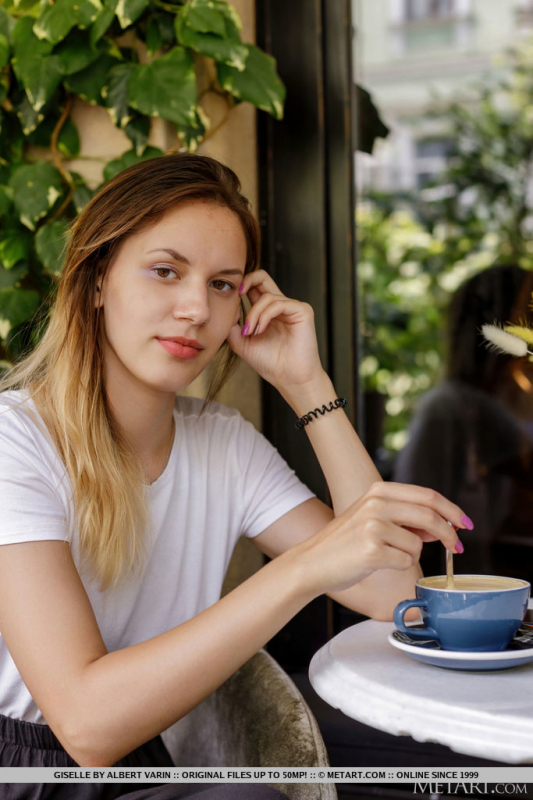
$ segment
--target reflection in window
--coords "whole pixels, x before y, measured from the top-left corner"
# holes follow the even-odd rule
[[[533,0],[517,0],[516,11],[516,23],[519,33],[526,33],[533,25]]]
[[[533,95],[533,36],[516,21],[533,7],[531,0],[473,4],[467,0],[355,0],[359,49],[356,53],[356,80],[367,88],[391,133],[377,142],[372,154],[356,154],[358,200],[357,221],[361,351],[360,383],[364,397],[364,441],[383,478],[430,485],[461,505],[477,525],[474,532],[465,533],[466,558],[456,560],[456,569],[533,578],[533,362],[489,356],[478,331],[483,321],[531,320],[533,281],[533,181],[530,166]],[[442,573],[442,549],[426,547],[426,573]],[[462,359],[469,362],[472,372],[451,373],[447,350],[457,366]],[[444,33],[459,30],[458,25],[469,26],[470,44]],[[446,327],[449,314],[455,315],[456,324]],[[391,36],[400,44],[391,49]]]
[[[420,189],[426,188],[431,182],[434,176],[434,174],[430,172],[421,172],[417,174],[417,187]]]
[[[415,144],[416,184],[418,189],[422,189],[428,186],[434,178],[442,172],[446,168],[447,159],[452,147],[452,143],[449,138],[443,137],[431,137],[417,140]]]
[[[416,143],[416,156],[418,159],[429,158],[446,158],[451,149],[451,144],[452,144],[448,138],[440,137],[442,138],[430,138],[418,140]]]
[[[457,560],[457,572],[496,574],[506,565],[503,573],[529,579],[532,575],[524,574],[523,549],[533,544],[531,534],[533,486],[533,367],[527,360],[491,352],[481,344],[479,329],[490,320],[521,320],[524,325],[531,325],[530,303],[533,286],[533,272],[512,264],[494,265],[463,282],[451,297],[446,316],[446,365],[442,381],[421,396],[411,421],[409,439],[395,460],[393,476],[398,482],[413,483],[435,489],[465,510],[475,521],[475,529],[469,533],[464,556]],[[427,574],[441,574],[444,564],[442,548],[427,548],[421,561]]]
[[[428,51],[435,48],[441,50],[454,46],[463,49],[467,47],[470,41],[472,22],[470,11],[470,0],[392,0],[391,8],[393,25],[392,32],[393,49],[398,53],[415,55],[419,51]]]
[[[406,0],[405,17],[409,20],[417,20],[431,18],[445,18],[451,16],[453,9],[453,4],[452,0]]]

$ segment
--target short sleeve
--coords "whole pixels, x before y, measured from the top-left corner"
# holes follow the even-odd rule
[[[241,535],[251,538],[257,536],[278,519],[303,502],[316,496],[297,476],[273,445],[250,423],[241,417],[239,435],[240,440],[239,452],[248,456],[242,461],[244,490],[243,497],[243,510]]]
[[[43,540],[68,540],[65,509],[57,493],[54,489],[52,473],[30,432],[13,410],[0,413],[0,544],[7,544]]]

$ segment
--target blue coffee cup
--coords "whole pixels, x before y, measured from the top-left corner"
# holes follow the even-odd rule
[[[416,581],[416,599],[406,600],[398,604],[394,611],[394,623],[398,629],[413,639],[436,639],[444,650],[483,652],[498,652],[506,648],[522,623],[527,609],[531,586],[527,581],[511,578],[480,575],[455,575],[453,589],[447,588],[447,576],[424,577]],[[419,608],[425,628],[417,629],[407,627],[404,622],[404,613],[413,606]]]

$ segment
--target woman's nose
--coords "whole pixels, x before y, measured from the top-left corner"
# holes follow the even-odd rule
[[[204,324],[210,320],[210,310],[208,290],[206,286],[193,285],[185,286],[183,280],[178,289],[178,296],[175,303],[173,315],[177,319],[187,319],[198,325]]]

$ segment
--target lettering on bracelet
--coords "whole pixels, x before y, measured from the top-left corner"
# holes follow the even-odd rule
[[[318,408],[318,407],[299,418],[295,424],[295,428],[301,429],[314,419],[318,418],[319,413],[322,417],[327,412],[335,410],[338,408],[346,406],[347,402],[346,398],[337,398],[333,401],[330,401],[329,407],[323,404],[322,408]]]

